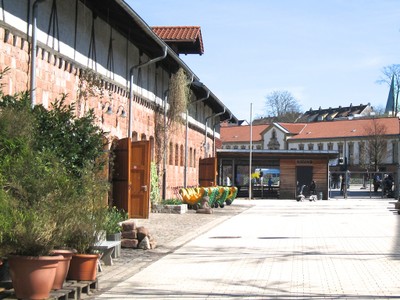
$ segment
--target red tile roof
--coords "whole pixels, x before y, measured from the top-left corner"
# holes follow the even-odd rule
[[[323,122],[303,123],[304,126],[302,130],[292,137],[292,139],[317,139],[328,138],[351,137],[360,137],[369,135],[374,122],[377,122],[378,126],[382,125],[386,127],[385,132],[388,135],[397,135],[400,133],[399,120],[398,118],[377,118],[375,119],[344,120],[339,121]]]
[[[296,134],[300,133],[303,130],[306,125],[305,123],[277,123],[285,129],[292,134]]]
[[[187,54],[191,53],[202,54],[204,53],[204,49],[202,37],[201,30],[200,26],[153,26],[152,29],[158,36],[168,44],[173,43],[179,48],[179,52],[182,53]]]
[[[244,126],[224,126],[220,128],[220,133],[222,142],[229,143],[238,142],[249,142],[250,130],[250,125]],[[270,124],[263,124],[261,125],[253,125],[252,132],[253,139],[252,137],[253,142],[258,142],[262,141],[262,137],[260,133],[266,129]]]

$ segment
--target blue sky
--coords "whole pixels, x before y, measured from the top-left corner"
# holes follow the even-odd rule
[[[265,114],[265,100],[267,95],[273,91],[285,90],[290,92],[299,102],[303,111],[313,109],[363,104],[371,103],[374,107],[380,106],[385,107],[389,90],[388,86],[375,83],[382,75],[382,67],[400,63],[400,1],[396,0],[204,0],[198,1],[176,0],[125,0],[141,17],[149,26],[172,25],[180,26],[189,25],[201,26],[205,52],[202,56],[196,55],[180,55],[182,59],[209,89],[240,119],[250,120],[250,103],[253,103],[253,118]]]

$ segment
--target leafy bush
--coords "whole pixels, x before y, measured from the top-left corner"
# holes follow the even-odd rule
[[[107,209],[106,218],[104,226],[104,231],[105,229],[107,235],[111,234],[118,233],[121,231],[121,227],[120,223],[128,219],[128,215],[124,210],[120,210],[116,207],[115,206]]]
[[[150,194],[150,200],[152,204],[156,204],[160,203],[161,199],[159,184],[159,178],[157,172],[157,167],[155,163],[153,162],[151,162],[150,177],[150,187],[151,185]]]
[[[103,148],[104,135],[94,123],[94,116],[92,111],[78,120],[73,114],[73,105],[65,105],[64,97],[53,105],[52,110],[47,111],[40,105],[31,110],[29,94],[25,93],[13,96],[5,96],[0,93],[0,185],[0,243],[1,255],[12,253],[23,255],[46,255],[55,247],[70,246],[87,253],[95,240],[96,232],[102,230],[106,215],[106,200],[109,184],[101,171],[105,162]]]
[[[162,200],[162,204],[165,205],[180,205],[182,204],[182,200],[174,198],[170,199],[166,199]]]

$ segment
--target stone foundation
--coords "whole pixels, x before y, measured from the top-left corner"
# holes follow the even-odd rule
[[[163,213],[182,214],[187,212],[188,208],[187,204],[183,204],[179,205],[152,205],[152,213]]]

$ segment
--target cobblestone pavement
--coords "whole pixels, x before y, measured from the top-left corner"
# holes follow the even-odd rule
[[[86,299],[89,299],[106,291],[113,287],[122,281],[139,272],[154,262],[166,255],[172,252],[184,244],[226,220],[244,211],[253,206],[249,203],[236,204],[234,200],[233,205],[213,209],[213,214],[201,214],[197,213],[193,210],[188,210],[187,213],[181,214],[150,213],[149,219],[135,219],[136,225],[146,227],[155,239],[157,243],[156,249],[150,250],[132,249],[122,248],[120,257],[113,260],[113,266],[102,266],[103,271],[98,273],[99,289],[97,293]]]
[[[132,276],[126,275],[122,281],[114,287],[96,297],[96,299],[400,299],[400,236],[399,232],[400,216],[392,210],[394,206],[393,200],[385,199],[342,199],[336,200],[309,202],[297,202],[293,200],[262,200],[252,201],[238,200],[237,204],[245,206],[244,211],[224,220],[215,215],[216,219],[208,221],[208,229],[202,234],[196,233],[179,247],[171,248],[169,253]],[[168,249],[171,244],[166,243],[164,248]],[[228,209],[220,213],[230,213]]]

